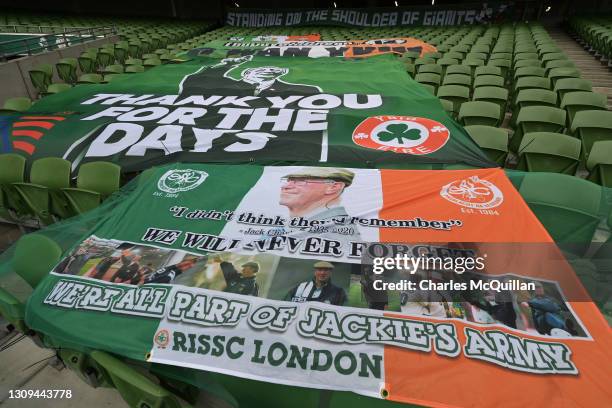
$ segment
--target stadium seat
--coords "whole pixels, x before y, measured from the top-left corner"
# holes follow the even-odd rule
[[[607,140],[603,141],[598,141],[594,142],[586,162],[586,167],[589,172],[587,179],[605,187],[612,187],[612,140]]]
[[[575,64],[573,62],[566,59],[562,59],[564,60],[552,60],[545,63],[545,69],[547,76],[553,68],[575,68]]]
[[[436,74],[440,76],[442,75],[443,68],[439,65],[435,64],[425,64],[419,66],[418,73],[421,74],[428,73],[432,73]]]
[[[601,187],[589,181],[569,175],[554,173],[535,173],[526,174],[519,188],[519,192],[528,205],[556,242],[569,244],[561,247],[569,248],[578,255],[583,255],[590,244],[596,229],[600,221]]]
[[[488,64],[486,65],[498,67],[501,69],[502,73],[502,77],[507,78],[511,67],[511,61],[508,59],[497,59],[493,60],[489,60]]]
[[[607,110],[607,99],[605,95],[593,92],[583,92],[579,91],[577,92],[569,92],[565,94],[561,102],[561,108],[566,110],[568,117],[567,127],[571,129],[571,123],[576,113],[583,110]]]
[[[32,164],[30,171],[30,183],[20,182],[12,183],[16,196],[13,202],[22,203],[20,207],[16,209],[17,213],[33,215],[43,224],[49,224],[54,221],[53,216],[57,216],[64,219],[66,215],[66,202],[60,191],[63,188],[69,187],[71,167],[70,162],[61,158],[53,157],[48,157],[35,160]]]
[[[438,88],[437,93],[438,98],[443,99],[450,101],[453,105],[453,114],[456,115],[459,111],[460,105],[465,102],[469,100],[470,89],[468,87],[457,85],[443,85]]]
[[[459,85],[467,87],[472,87],[472,78],[470,75],[456,74],[449,74],[447,73],[444,77],[442,83],[444,85]]]
[[[53,70],[51,64],[41,64],[28,71],[29,72],[30,80],[32,84],[36,89],[39,94],[46,92],[48,85],[52,82]]]
[[[114,52],[115,58],[118,63],[123,65],[128,57],[129,53],[127,44],[116,44],[115,46],[115,50]]]
[[[557,81],[561,79],[568,78],[580,78],[580,72],[575,68],[554,68],[549,71],[547,76],[551,81],[553,87],[555,86]]]
[[[532,172],[536,171],[545,172],[554,172],[575,175],[580,159],[581,143],[578,139],[564,134],[543,132],[524,133],[518,152],[518,158],[517,169],[519,170]]]
[[[479,87],[504,87],[504,82],[505,84],[504,78],[498,75],[480,75],[475,78],[473,85],[475,89]]]
[[[415,77],[416,81],[422,84],[430,85],[430,86],[434,87],[434,93],[440,83],[440,75],[433,73],[418,73]]]
[[[413,79],[415,76],[415,74],[416,70],[414,65],[412,64],[408,64],[408,63],[404,65],[406,71]],[[164,61],[160,59],[160,60],[163,64]]]
[[[531,66],[527,66],[525,67],[521,67],[515,70],[514,75],[514,79],[515,81],[523,77],[545,77],[545,71],[543,68]]]
[[[478,125],[472,126],[465,126],[465,129],[472,138],[492,161],[502,166],[504,166],[508,153],[508,146],[509,136],[507,130],[494,127]]]
[[[458,118],[460,123],[465,126],[476,125],[492,126],[493,127],[498,126],[501,120],[501,113],[499,105],[495,103],[482,101],[472,101],[470,102],[466,102],[462,104],[459,110]]]
[[[559,99],[557,100],[562,101],[565,94],[569,92],[582,91],[592,91],[592,85],[591,81],[579,78],[565,78],[557,80],[554,87],[554,91],[558,93]]]
[[[103,68],[107,66],[112,64],[115,60],[114,54],[113,50],[109,49],[102,49],[98,52],[96,61],[98,67]]]
[[[30,287],[35,288],[43,278],[44,278],[60,259],[62,252],[61,248],[52,240],[40,234],[29,234],[21,237],[17,242],[11,262],[11,269],[26,282]],[[0,314],[18,330],[25,334],[30,331],[25,323],[25,302],[19,299],[6,290],[0,287]]]
[[[523,68],[531,68],[535,67],[537,68],[541,68],[541,62],[537,59],[523,59],[525,60],[520,60],[516,61],[513,65],[513,70],[516,71]],[[542,76],[540,75],[535,75],[538,76]]]
[[[486,65],[484,66],[480,66],[476,68],[475,72],[475,76],[488,75],[493,75],[502,76],[502,71],[500,67],[490,65]]]
[[[124,73],[124,68],[122,65],[118,64],[113,64],[105,67],[102,71],[103,74],[105,74],[104,76],[106,79],[106,74],[120,74]]]
[[[64,58],[59,60],[56,64],[56,70],[58,75],[60,79],[67,83],[72,84],[76,83],[77,79],[77,68],[78,62],[76,58]]]
[[[90,73],[91,74],[84,74],[80,76],[77,83],[80,84],[95,84],[102,83],[103,79],[102,75],[98,74],[94,74]]]
[[[517,152],[521,144],[522,138],[524,134],[534,132],[544,132],[561,133],[565,126],[566,116],[566,112],[558,108],[543,106],[527,106],[519,110],[516,121],[516,128],[510,142],[510,147],[513,152]]]
[[[102,375],[108,383],[113,385],[130,407],[180,408],[182,405],[175,395],[154,382],[146,376],[124,363],[120,360],[102,351],[95,350],[90,353],[91,358],[99,368]]]
[[[445,71],[445,75],[451,75],[460,74],[464,75],[471,76],[471,69],[469,66],[461,65],[449,65]]]
[[[598,110],[583,110],[576,113],[571,124],[571,134],[581,139],[583,146],[583,151],[585,158],[589,156],[593,144],[598,141],[612,140],[612,111]]]
[[[71,215],[75,215],[83,213],[96,207],[107,197],[119,189],[121,168],[117,164],[106,162],[90,162],[80,166],[77,177],[77,188],[66,187],[61,190],[66,197]]]
[[[6,153],[4,154],[0,154],[0,218],[1,218],[7,221],[14,221],[10,209],[15,208],[15,206],[10,199],[15,194],[11,192],[13,182],[24,182],[26,161],[25,157],[18,154],[10,153]]]
[[[142,59],[136,58],[129,58],[125,61],[125,65],[142,65],[143,62]]]
[[[473,99],[475,101],[483,101],[495,103],[500,106],[500,111],[502,114],[506,111],[506,107],[509,94],[508,90],[502,87],[481,86],[474,88]],[[477,76],[476,80],[479,78]]]
[[[78,57],[78,64],[81,72],[85,74],[89,73],[93,73],[97,70],[96,61],[96,56],[92,54],[87,53],[83,53],[82,55]]]
[[[143,61],[143,64],[144,68],[149,68],[161,65],[161,60],[160,60],[156,58],[150,58],[152,59],[147,59]]]
[[[535,77],[521,77],[515,82],[514,87],[514,91],[516,95],[521,91],[527,89],[542,89],[549,90],[551,89],[550,82],[549,78]]]
[[[442,99],[439,99],[439,100],[443,107],[446,112],[452,117],[454,117],[453,109],[453,105],[450,101]]]
[[[0,113],[15,113],[24,112],[28,110],[32,106],[32,102],[29,98],[25,97],[17,97],[11,98],[6,100],[3,107],[0,111]]]
[[[46,95],[56,94],[62,92],[72,89],[72,85],[65,83],[53,83],[49,85],[45,94]]]

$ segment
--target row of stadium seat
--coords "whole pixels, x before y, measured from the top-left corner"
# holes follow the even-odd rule
[[[120,188],[121,169],[118,165],[107,162],[94,162],[83,164],[79,168],[75,186],[71,186],[71,163],[64,159],[52,157],[38,159],[33,161],[30,168],[28,181],[26,181],[26,160],[22,155],[8,153],[0,155],[0,218],[6,221],[19,223],[23,219],[29,219],[33,218],[41,225],[48,225],[58,219],[65,219],[85,212],[100,205],[102,201]]]
[[[607,62],[611,67],[612,55],[612,17],[601,17],[599,18],[573,18],[569,20],[569,26],[576,39],[581,44],[603,62]]]

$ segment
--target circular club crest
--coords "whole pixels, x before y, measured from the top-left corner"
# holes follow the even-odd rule
[[[158,181],[158,189],[168,193],[175,193],[187,191],[194,189],[200,185],[208,176],[207,172],[188,169],[184,169],[178,170],[176,169],[167,171]]]
[[[354,143],[360,146],[377,150],[416,155],[425,155],[433,153],[443,147],[449,139],[451,133],[442,123],[426,118],[406,116],[374,116],[366,119],[357,126],[352,135]]]
[[[466,207],[478,209],[489,209],[499,206],[503,201],[503,194],[500,189],[489,181],[480,179],[478,176],[473,176],[466,179],[454,181],[442,187],[440,195],[447,200],[456,204]]]
[[[161,329],[155,334],[154,341],[157,346],[161,348],[165,348],[168,346],[170,339],[170,335],[168,331],[169,330]]]

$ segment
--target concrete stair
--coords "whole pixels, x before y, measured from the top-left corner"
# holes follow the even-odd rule
[[[560,28],[555,27],[546,29],[551,37],[556,43],[568,56],[575,64],[580,71],[583,78],[590,80],[593,84],[593,91],[607,95],[608,101],[608,110],[612,109],[612,74],[606,65],[604,65],[564,31]]]

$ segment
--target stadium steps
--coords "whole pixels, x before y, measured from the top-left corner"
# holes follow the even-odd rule
[[[564,31],[559,28],[549,28],[548,31],[551,37],[557,44],[572,60],[581,72],[583,78],[589,80],[593,83],[593,91],[607,95],[608,101],[608,109],[612,110],[612,75],[609,69],[594,57]]]

